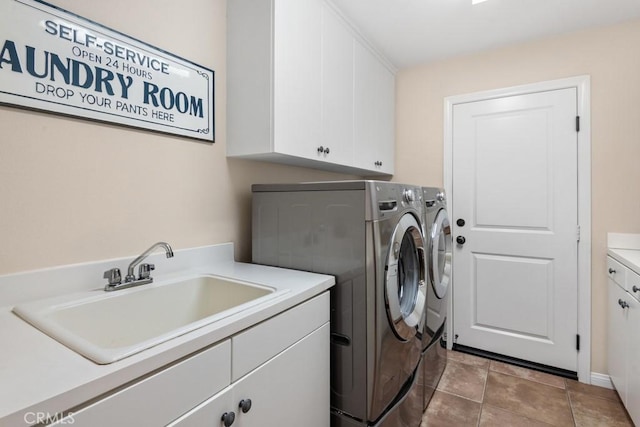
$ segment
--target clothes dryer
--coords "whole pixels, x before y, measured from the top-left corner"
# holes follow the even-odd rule
[[[422,337],[427,290],[425,252],[426,243],[422,225],[423,211],[422,188],[380,181],[341,181],[316,183],[253,185],[252,250],[253,262],[334,275],[337,283],[331,292],[331,423],[333,427],[356,426],[419,427],[422,415],[423,388],[419,381],[421,377]]]
[[[423,338],[422,375],[422,382],[424,386],[424,408],[426,408],[438,384],[446,365],[447,359],[445,333],[450,292],[452,252],[452,240],[451,229],[447,212],[445,193],[443,189],[430,187],[423,187],[424,219],[426,242],[427,274],[428,278],[426,315]]]

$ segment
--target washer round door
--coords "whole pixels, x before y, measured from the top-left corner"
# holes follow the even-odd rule
[[[400,220],[394,231],[385,269],[385,297],[387,313],[392,329],[399,338],[405,341],[409,340],[415,336],[421,326],[420,323],[425,309],[426,293],[425,275],[426,271],[424,252],[424,239],[417,221],[413,215],[407,213]]]
[[[442,209],[438,212],[430,231],[430,243],[428,259],[428,263],[430,283],[437,298],[441,299],[445,297],[451,279],[452,240],[451,229],[446,209]]]

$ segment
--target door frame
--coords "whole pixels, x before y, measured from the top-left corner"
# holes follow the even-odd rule
[[[578,243],[578,315],[577,324],[580,337],[580,350],[578,354],[577,371],[579,382],[591,384],[591,231],[591,158],[590,75],[582,75],[573,77],[485,91],[447,97],[444,100],[444,183],[448,205],[452,198],[453,164],[453,109],[454,105],[504,97],[570,88],[577,88],[577,113],[580,118],[580,129],[578,133],[578,222],[580,233],[580,239]],[[447,335],[453,338],[453,321],[448,322]],[[449,313],[453,319],[453,302],[454,298],[452,293],[449,304]],[[449,215],[453,218],[455,214],[451,206],[448,206]],[[448,338],[447,345],[450,349],[454,341]],[[455,283],[454,276],[451,283]]]

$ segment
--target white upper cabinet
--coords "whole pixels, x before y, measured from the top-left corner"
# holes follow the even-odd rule
[[[334,10],[325,4],[322,9],[322,27],[321,102],[322,111],[321,116],[322,139],[321,144],[325,150],[329,147],[330,153],[324,158],[329,162],[348,165],[354,161],[354,65],[353,61],[354,49],[354,41],[353,36]]]
[[[380,57],[375,54],[335,8],[324,0],[234,0],[228,3],[227,106],[228,121],[227,156],[244,157],[361,175],[388,175],[393,173],[394,133],[394,75]]]
[[[317,0],[275,0],[273,36],[275,41],[273,48],[274,55],[273,66],[273,114],[274,130],[273,141],[274,151],[307,158],[315,158],[317,154],[315,148],[320,145],[321,133],[321,2]],[[250,122],[243,126],[251,126]]]
[[[380,61],[372,51],[356,41],[354,57],[355,109],[354,107],[355,127],[354,149],[357,154],[355,166],[365,169],[371,169],[388,174],[392,174],[394,165],[394,145],[388,141],[394,141],[395,128],[394,124],[395,100],[395,77]]]

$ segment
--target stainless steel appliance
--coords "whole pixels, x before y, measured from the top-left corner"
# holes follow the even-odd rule
[[[425,242],[422,230],[423,206],[421,187],[376,181],[342,181],[296,184],[253,185],[253,262],[335,275],[336,285],[331,292],[331,425],[335,427],[354,426],[419,427],[422,415],[423,387],[419,382],[421,375],[422,334],[427,287],[426,283]]]
[[[430,187],[423,187],[424,219],[426,242],[425,248],[426,252],[428,277],[426,319],[423,336],[422,379],[424,386],[424,409],[428,405],[446,366],[447,358],[444,335],[446,327],[448,300],[450,293],[451,266],[452,254],[451,248],[452,244],[451,229],[447,212],[445,194],[443,189]]]

